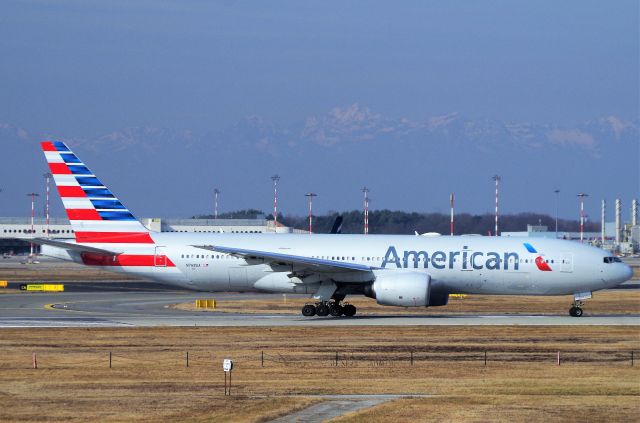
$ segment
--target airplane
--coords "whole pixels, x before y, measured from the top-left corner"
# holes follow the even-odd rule
[[[32,242],[40,244],[44,255],[116,272],[135,275],[166,284],[199,291],[247,291],[308,294],[315,299],[302,308],[302,316],[355,316],[357,309],[345,300],[347,296],[363,295],[375,299],[380,305],[406,307],[446,306],[450,294],[534,295],[541,296],[574,295],[569,314],[575,317],[583,316],[583,301],[592,297],[592,292],[617,286],[632,277],[632,269],[618,258],[601,249],[566,240],[509,237],[393,235],[297,234],[166,233],[148,230],[62,141],[44,141],[41,145],[76,238],[62,241],[35,237]]]

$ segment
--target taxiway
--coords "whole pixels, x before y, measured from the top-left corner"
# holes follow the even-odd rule
[[[170,308],[170,304],[191,302],[202,297],[202,293],[179,291],[156,290],[136,291],[95,291],[52,293],[20,293],[0,295],[0,327],[79,327],[166,326],[320,326],[333,325],[337,326],[456,325],[625,325],[640,326],[640,315],[618,315],[612,314],[588,315],[578,318],[562,315],[461,314],[457,315],[363,315],[352,317],[315,317],[309,318],[297,315],[269,314],[253,314],[193,311]],[[217,293],[216,300],[281,299],[281,295],[259,294]]]

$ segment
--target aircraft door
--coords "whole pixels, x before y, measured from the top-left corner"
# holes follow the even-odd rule
[[[473,267],[473,260],[472,262],[473,255],[473,251],[465,248],[461,252],[459,258],[460,262],[460,270],[463,271],[469,272],[474,270]]]
[[[164,246],[157,246],[156,248],[155,246],[154,262],[154,266],[157,267],[166,267],[167,265],[166,247]]]
[[[474,251],[465,247],[465,249],[461,250],[460,255],[455,259],[460,261],[459,265],[455,266],[462,272],[459,277],[464,283],[464,290],[468,292],[473,292],[478,293],[483,291],[487,278],[486,272],[481,269],[474,268]],[[480,264],[481,260],[476,258],[477,264]]]
[[[569,273],[573,272],[573,253],[568,252],[564,252],[561,256],[561,272],[565,272]]]

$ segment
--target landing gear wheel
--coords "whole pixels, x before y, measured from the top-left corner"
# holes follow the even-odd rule
[[[569,313],[571,316],[576,317],[580,317],[583,315],[583,311],[582,308],[574,306],[570,308]]]
[[[302,307],[302,314],[307,317],[310,317],[315,315],[316,313],[316,308],[314,305],[308,304]]]
[[[580,317],[584,314],[582,308],[583,302],[575,299],[569,311],[569,314],[573,317]]]
[[[352,317],[356,314],[356,308],[354,305],[350,304],[345,304],[347,305],[342,306],[343,309],[343,313],[345,316]]]
[[[333,304],[331,305],[330,306],[330,314],[335,317],[339,317],[344,313],[343,308],[341,305],[337,304]]]
[[[329,315],[330,310],[328,305],[324,304],[319,304],[316,308],[316,314],[319,316],[325,316]]]

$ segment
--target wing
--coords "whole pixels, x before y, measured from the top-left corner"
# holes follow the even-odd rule
[[[85,245],[61,241],[56,241],[49,239],[39,238],[35,238],[28,241],[40,245],[47,245],[67,250],[75,251],[80,253],[84,252],[97,254],[109,256],[115,256],[120,254],[124,251],[112,250],[108,250],[89,246]]]
[[[294,266],[299,270],[305,269],[310,271],[322,273],[366,272],[368,273],[379,268],[370,266],[353,263],[313,258],[309,257],[278,253],[263,251],[252,250],[209,245],[192,245],[194,247],[216,252],[224,253],[250,260],[262,259],[275,265]]]

